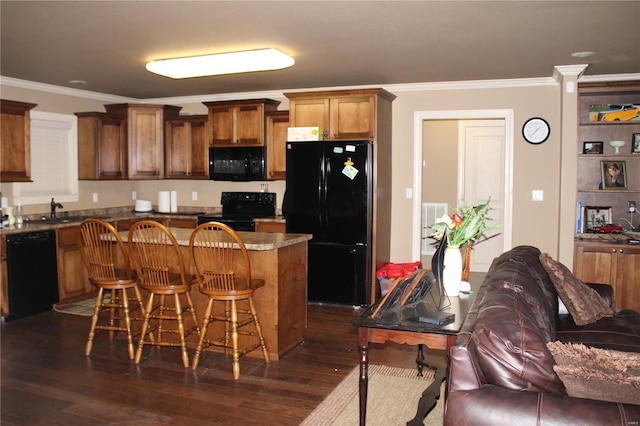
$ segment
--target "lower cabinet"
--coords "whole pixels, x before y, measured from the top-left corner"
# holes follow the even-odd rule
[[[577,242],[576,246],[574,264],[574,272],[577,278],[585,282],[609,284],[614,288],[615,305],[616,309],[627,309],[640,310],[640,247],[632,246],[625,244],[611,244],[595,242]]]
[[[275,222],[259,221],[255,221],[255,232],[261,232],[282,233],[286,233],[286,223],[282,222]]]
[[[82,261],[80,250],[77,244],[77,238],[79,231],[79,226],[60,228],[57,231],[57,249],[58,271],[59,298],[61,302],[91,293],[95,290],[88,280],[88,275]]]

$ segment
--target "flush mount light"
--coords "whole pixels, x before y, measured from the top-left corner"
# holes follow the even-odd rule
[[[175,79],[218,75],[282,69],[292,66],[295,62],[290,56],[274,48],[234,52],[200,56],[152,61],[146,64],[146,69],[151,72]]]
[[[582,51],[578,52],[575,52],[570,55],[577,58],[584,58],[592,56],[596,53],[595,52],[587,51]]]

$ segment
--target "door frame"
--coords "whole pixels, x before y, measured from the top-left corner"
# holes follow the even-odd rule
[[[423,128],[423,120],[462,120],[485,119],[504,119],[505,137],[505,159],[504,170],[505,176],[504,193],[505,207],[503,225],[503,234],[504,238],[503,251],[509,250],[512,246],[513,174],[514,119],[514,109],[494,109],[490,110],[451,110],[429,111],[414,111],[414,152],[413,201],[412,258],[420,260],[421,253],[420,249],[421,229],[422,180]],[[460,164],[460,155],[458,161]]]

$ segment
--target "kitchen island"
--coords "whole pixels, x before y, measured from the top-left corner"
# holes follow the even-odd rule
[[[266,345],[272,360],[278,360],[289,351],[302,342],[307,314],[307,241],[313,237],[309,234],[293,234],[250,232],[238,232],[248,251],[253,277],[265,279],[265,286],[256,290],[254,300]],[[190,235],[193,230],[189,229],[169,227],[181,247],[181,251],[186,267],[187,273],[195,273],[188,249]],[[200,292],[197,285],[194,285],[191,292],[199,321],[203,318],[207,297]],[[119,232],[124,241],[128,241],[128,232]],[[241,264],[241,256],[235,256],[234,263]],[[261,356],[260,351],[255,351],[247,356]]]

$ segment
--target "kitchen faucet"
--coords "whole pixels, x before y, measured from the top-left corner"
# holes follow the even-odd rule
[[[56,208],[63,208],[63,205],[54,201],[54,197],[53,199],[52,197],[50,205],[51,207],[50,217],[53,219],[57,218],[56,217]]]

